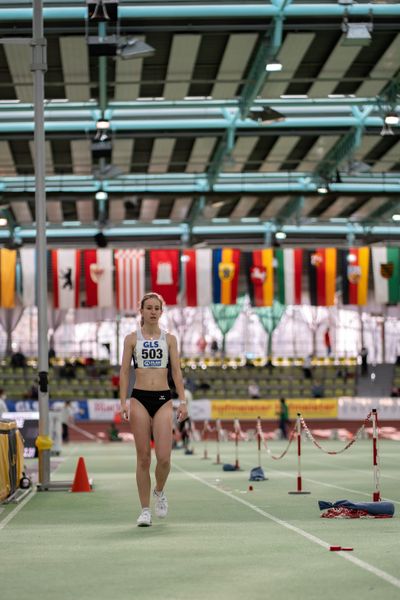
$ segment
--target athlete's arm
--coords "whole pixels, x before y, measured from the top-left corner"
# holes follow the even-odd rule
[[[128,414],[126,401],[128,394],[128,390],[130,370],[130,366],[132,358],[132,353],[136,343],[136,334],[130,334],[125,338],[124,345],[123,354],[120,371],[120,387],[119,394],[120,392],[121,413],[122,417],[126,420],[128,420]]]
[[[169,358],[171,366],[171,372],[180,403],[177,416],[178,421],[184,421],[188,416],[188,411],[185,396],[184,386],[179,357],[176,338],[173,334],[168,334]]]

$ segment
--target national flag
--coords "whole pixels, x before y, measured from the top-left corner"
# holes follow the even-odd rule
[[[150,264],[152,291],[160,294],[168,305],[176,305],[178,300],[179,282],[180,273],[179,270],[179,250],[150,250]]]
[[[80,300],[79,296],[80,290],[80,250],[66,249],[61,250],[52,250],[53,291],[54,298],[53,299],[55,309],[80,308]]]
[[[92,249],[84,251],[85,285],[86,295],[86,307],[92,307],[96,306],[103,307],[109,307],[113,306],[113,279],[112,275],[113,269],[113,261],[112,250],[108,249]]]
[[[292,305],[298,305],[302,303],[302,275],[303,253],[303,249],[277,249],[275,252],[277,263],[277,272],[278,298],[281,304]]]
[[[308,268],[310,296],[311,305],[322,306],[330,306],[334,304],[336,284],[337,256],[337,252],[335,248],[319,248],[309,253],[309,261]]]
[[[212,302],[212,249],[200,249],[194,250],[190,249],[186,249],[182,251],[183,290],[182,303],[186,306],[209,306]]]
[[[340,257],[342,281],[342,302],[345,306],[349,304],[356,305],[363,305],[367,304],[368,298],[369,262],[369,247],[361,247],[359,248],[352,248],[340,251]]]
[[[125,249],[121,250],[116,250],[114,253],[116,272],[116,301],[118,310],[136,312],[138,311],[140,302],[145,292],[145,251],[142,249]]]
[[[22,272],[22,302],[23,306],[33,306],[37,304],[36,293],[36,252],[35,248],[20,248],[20,256]]]
[[[274,293],[273,249],[268,248],[245,253],[246,274],[251,304],[258,307],[267,306],[272,306]]]
[[[237,297],[240,259],[240,250],[231,248],[213,249],[213,302],[224,304],[236,304]]]
[[[0,307],[5,308],[15,308],[15,289],[16,267],[16,250],[3,249],[0,250]]]
[[[373,274],[374,278],[375,298],[377,303],[397,304],[400,300],[400,249],[393,247],[373,247],[372,252]]]

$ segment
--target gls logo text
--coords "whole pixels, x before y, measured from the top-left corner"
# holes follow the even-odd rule
[[[145,348],[157,348],[159,347],[159,343],[156,339],[156,341],[144,341],[143,346]]]

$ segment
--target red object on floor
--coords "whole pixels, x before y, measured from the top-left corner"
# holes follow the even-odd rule
[[[152,449],[156,448],[155,447],[155,443],[154,440],[151,440],[150,444],[151,448]]]
[[[249,489],[248,487],[249,491],[253,491],[253,486],[251,485],[249,485]]]
[[[342,547],[340,546],[330,546],[330,551],[341,551],[342,549]]]
[[[84,458],[80,456],[77,466],[73,483],[70,492],[92,492],[90,485],[85,465]]]

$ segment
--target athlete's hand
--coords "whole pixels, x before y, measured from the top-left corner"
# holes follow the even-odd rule
[[[178,422],[182,422],[186,419],[188,418],[188,410],[186,402],[181,402],[179,405],[177,412],[177,418]]]
[[[121,402],[121,404],[120,413],[123,420],[128,421],[129,421],[129,417],[128,410],[126,402]]]

